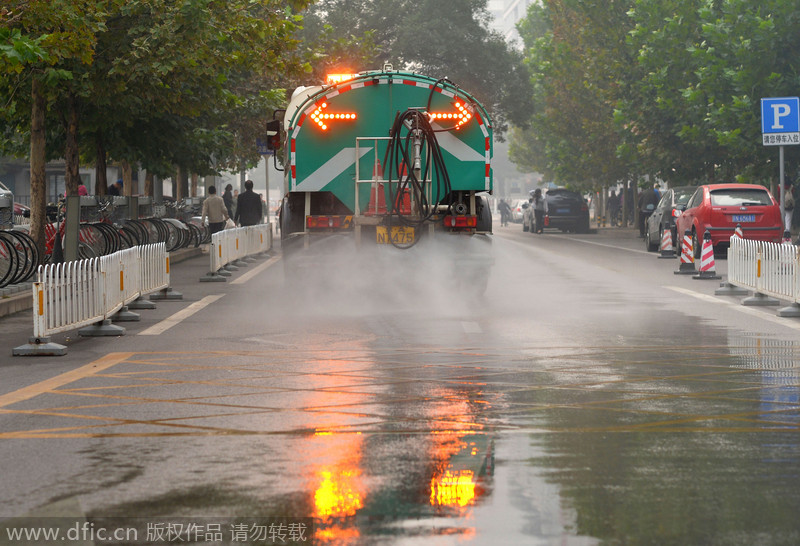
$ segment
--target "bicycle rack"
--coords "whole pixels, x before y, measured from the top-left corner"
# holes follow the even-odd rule
[[[13,199],[13,194],[4,192],[0,193],[0,228],[5,229],[9,229],[13,228],[13,214],[14,210]]]

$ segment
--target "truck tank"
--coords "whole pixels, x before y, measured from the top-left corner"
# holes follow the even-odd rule
[[[388,69],[330,78],[327,85],[298,88],[293,94],[283,120],[284,196],[280,211],[281,244],[287,279],[301,279],[304,272],[319,268],[325,256],[339,256],[344,252],[370,255],[371,261],[384,259],[388,253],[412,255],[423,249],[449,263],[452,278],[480,292],[484,291],[492,262],[491,243],[492,220],[487,196],[492,193],[492,125],[487,111],[475,98],[448,79]]]

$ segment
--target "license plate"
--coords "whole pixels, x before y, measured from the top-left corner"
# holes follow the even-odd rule
[[[556,213],[561,214],[569,214],[570,210],[569,208],[557,208],[556,211]]]
[[[391,226],[391,231],[387,230],[387,226],[376,226],[377,244],[410,244],[414,243],[415,237],[415,231],[414,227],[408,226]]]
[[[755,220],[755,215],[753,214],[747,214],[745,215],[733,215],[732,217],[732,221],[735,222],[754,222]]]

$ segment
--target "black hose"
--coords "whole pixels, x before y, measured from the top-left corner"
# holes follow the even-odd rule
[[[453,195],[451,183],[442,152],[426,112],[410,109],[396,116],[390,135],[390,140],[384,161],[388,175],[388,184],[390,204],[388,219],[389,230],[394,225],[412,226],[418,228],[431,220],[438,212],[438,204],[446,197]],[[412,219],[400,209],[402,202],[401,198],[407,191],[412,192],[417,198],[420,214],[419,218]],[[420,150],[428,149],[429,153],[425,155],[421,154],[420,180],[414,170],[414,156],[412,152],[417,138],[419,139]],[[425,191],[426,181],[435,186],[435,193],[429,201]],[[391,241],[394,246],[405,249],[414,246],[419,239],[416,235],[414,242],[406,246]],[[397,193],[393,188],[393,176],[397,174]],[[450,213],[453,202],[449,202],[447,212]]]

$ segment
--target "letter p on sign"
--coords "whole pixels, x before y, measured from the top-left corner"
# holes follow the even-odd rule
[[[782,98],[765,98],[761,99],[762,107],[762,133],[766,134],[777,133],[797,133],[800,129],[800,99],[797,97],[784,97]]]

